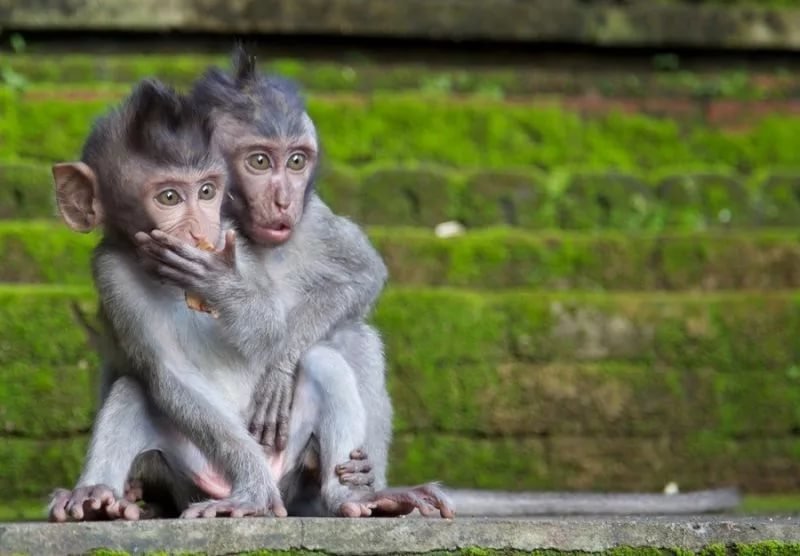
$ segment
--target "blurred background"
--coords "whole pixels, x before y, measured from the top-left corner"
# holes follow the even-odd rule
[[[98,236],[73,234],[55,217],[50,164],[76,158],[93,119],[124,96],[137,79],[156,75],[183,89],[210,64],[224,65],[236,37],[255,47],[261,67],[301,83],[323,141],[325,164],[318,190],[334,209],[364,225],[390,267],[391,281],[373,317],[386,341],[396,418],[389,480],[403,484],[439,479],[452,486],[506,489],[652,491],[738,485],[747,495],[743,512],[800,512],[800,75],[800,0],[361,0],[228,2],[224,0],[36,0],[0,0],[0,494],[0,519],[42,519],[47,492],[77,479],[94,413],[97,360],[71,310],[71,304],[94,311],[88,258]]]

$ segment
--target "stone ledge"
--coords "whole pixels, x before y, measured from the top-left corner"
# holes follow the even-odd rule
[[[630,517],[626,518],[511,519],[457,518],[452,521],[419,518],[354,520],[314,518],[259,519],[225,519],[202,521],[163,520],[134,522],[105,522],[72,524],[18,523],[0,524],[0,554],[77,554],[101,548],[139,553],[154,551],[180,552],[199,551],[208,554],[224,554],[262,549],[286,550],[294,548],[340,554],[357,554],[418,553],[435,550],[455,550],[466,547],[525,550],[552,549],[567,551],[600,551],[622,546],[676,548],[696,550],[712,544],[753,543],[767,541],[800,542],[800,522],[797,517],[756,518],[740,517]]]
[[[134,3],[124,0],[110,0],[100,3],[93,0],[41,0],[34,3],[22,3],[17,0],[0,0],[0,27],[15,30],[84,30],[165,31],[226,33],[311,34],[348,36],[412,38],[455,40],[489,40],[572,43],[623,46],[754,48],[800,49],[800,10],[760,8],[756,5],[740,7],[647,2],[638,2],[624,7],[599,3],[591,5],[575,0],[406,0],[402,2],[354,0],[264,0],[260,2],[230,2],[223,0],[144,0]]]

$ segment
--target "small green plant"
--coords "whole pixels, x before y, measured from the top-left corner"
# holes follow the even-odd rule
[[[13,69],[7,58],[6,58],[0,66],[0,80],[4,86],[8,87],[14,90],[23,90],[28,84],[27,80],[24,76]],[[15,33],[9,36],[9,43],[14,54],[20,54],[24,52],[26,46],[24,38],[19,33]]]

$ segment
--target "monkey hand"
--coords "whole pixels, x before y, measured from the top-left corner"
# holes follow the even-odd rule
[[[281,365],[269,370],[262,378],[254,393],[253,405],[254,409],[251,419],[249,428],[250,432],[260,444],[275,452],[283,451],[286,447],[288,438],[289,418],[295,379],[294,374],[290,371],[284,370]]]
[[[146,268],[163,282],[197,294],[201,297],[210,301],[216,296],[224,296],[225,292],[221,291],[226,286],[237,283],[238,273],[236,269],[235,233],[232,229],[226,233],[224,247],[219,251],[207,251],[186,243],[159,230],[154,230],[150,233],[138,232],[135,236],[139,253]]]
[[[338,477],[341,484],[352,487],[372,487],[375,479],[375,475],[370,461],[366,452],[362,449],[358,449],[350,452],[350,461],[335,466],[335,472]]]
[[[140,508],[133,502],[124,497],[118,499],[110,488],[104,485],[93,485],[82,487],[78,487],[73,490],[59,489],[53,492],[52,498],[49,508],[49,520],[55,522],[64,522],[70,519],[77,521],[111,520],[115,519],[136,520],[140,519]]]

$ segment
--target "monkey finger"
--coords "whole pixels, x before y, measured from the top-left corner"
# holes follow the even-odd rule
[[[287,517],[288,513],[285,507],[279,498],[273,503],[271,510],[274,516],[277,517]]]
[[[138,232],[134,235],[134,239],[137,244],[141,246],[152,242],[151,236],[145,232]]]
[[[339,479],[340,483],[345,485],[352,486],[371,486],[374,482],[374,476],[366,474],[360,474],[362,473],[354,474],[349,473],[339,475]]]
[[[63,489],[56,489],[51,495],[52,501],[51,499],[49,514],[49,521],[62,522],[67,520],[66,506],[69,501],[71,493],[69,490]]]
[[[191,259],[187,259],[174,252],[154,246],[148,245],[140,248],[140,251],[144,253],[148,258],[163,265],[170,267],[194,278],[202,278],[206,273],[206,268],[201,264]]]
[[[167,234],[160,230],[153,230],[151,236],[157,245],[166,252],[172,253],[184,259],[200,263],[207,264],[210,259],[210,253],[207,252]]]
[[[281,393],[275,392],[272,395],[267,407],[261,439],[261,444],[268,447],[273,448],[275,444],[276,431],[278,418],[278,413],[280,402],[279,397]]]
[[[349,456],[351,460],[366,460],[368,457],[366,453],[363,449],[359,448],[360,449],[353,450],[350,454]]]
[[[344,474],[363,473],[367,473],[372,470],[372,466],[371,462],[364,460],[350,460],[350,461],[340,464],[335,467],[335,472],[340,475]]]
[[[133,503],[129,503],[125,501],[120,503],[122,517],[126,520],[133,521],[139,520],[140,516],[140,510],[139,506]]]
[[[236,235],[235,230],[231,229],[226,232],[225,237],[225,242],[222,253],[224,259],[228,265],[232,266],[235,262],[236,254]]]
[[[67,505],[66,510],[70,517],[76,520],[82,520],[84,516],[83,499],[72,499]]]

